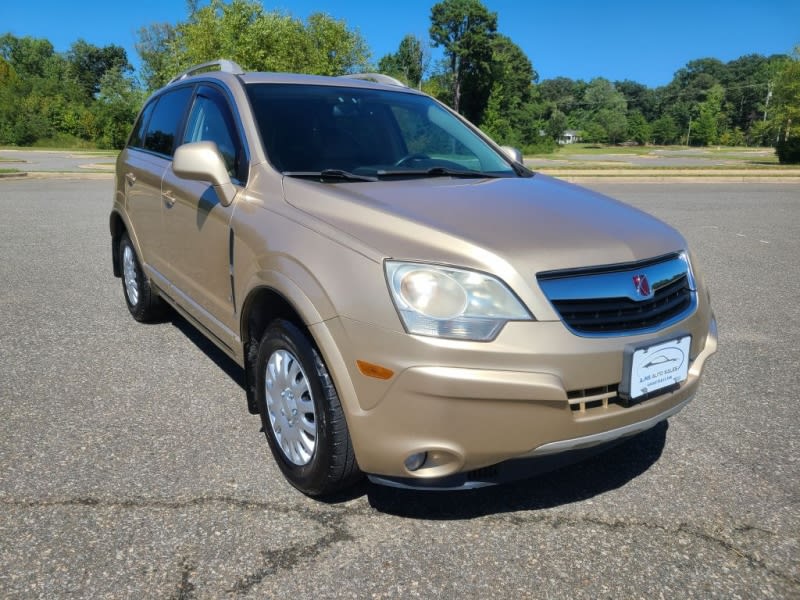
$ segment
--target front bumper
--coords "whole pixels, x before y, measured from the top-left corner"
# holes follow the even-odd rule
[[[578,411],[569,393],[620,383],[624,345],[648,341],[648,336],[595,339],[580,338],[567,331],[560,322],[510,323],[496,341],[489,344],[456,342],[387,331],[354,320],[334,319],[312,329],[332,371],[347,417],[359,467],[377,482],[404,487],[439,489],[474,487],[498,482],[497,476],[474,476],[483,468],[512,462],[514,472],[534,474],[539,470],[531,461],[543,464],[553,461],[540,458],[590,453],[650,428],[682,409],[695,395],[706,360],[717,350],[716,322],[706,304],[685,321],[659,333],[659,337],[682,333],[692,334],[691,363],[688,378],[678,388],[629,407],[612,401]],[[397,374],[387,382],[364,377],[355,366],[359,359],[387,366]],[[424,451],[428,457],[421,468],[410,472],[404,464],[407,457]],[[520,469],[523,458],[529,469]]]

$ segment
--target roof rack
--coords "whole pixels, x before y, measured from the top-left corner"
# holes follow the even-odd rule
[[[408,87],[407,85],[395,78],[384,74],[368,72],[368,73],[349,74],[338,76],[341,78],[347,78],[351,79],[371,81],[382,84],[403,87]]]
[[[197,73],[211,70],[214,67],[218,67],[219,72],[229,73],[239,75],[244,73],[243,69],[236,63],[230,60],[224,59],[219,59],[198,65],[192,67],[172,78],[167,85],[177,82]]]

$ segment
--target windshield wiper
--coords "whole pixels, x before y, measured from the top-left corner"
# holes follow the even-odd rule
[[[360,181],[373,182],[378,181],[377,177],[356,174],[348,171],[337,169],[326,169],[319,171],[284,171],[283,175],[291,177],[314,179],[322,181],[329,181],[333,180],[344,181]]]
[[[426,169],[410,169],[404,170],[400,169],[394,170],[377,170],[376,175],[381,178],[386,177],[448,177],[471,178],[495,178],[500,177],[495,174],[471,170],[461,170],[448,168],[446,167],[439,166]]]

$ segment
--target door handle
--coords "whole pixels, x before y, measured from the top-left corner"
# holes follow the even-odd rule
[[[164,203],[167,208],[171,208],[176,202],[176,198],[171,190],[166,191],[162,193],[162,199]]]
[[[133,186],[136,181],[136,176],[131,172],[125,174],[125,178],[129,186]]]

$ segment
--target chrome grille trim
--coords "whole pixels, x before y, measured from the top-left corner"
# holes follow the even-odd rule
[[[697,304],[695,284],[688,259],[683,252],[649,260],[619,265],[608,265],[590,269],[545,272],[537,275],[539,285],[565,324],[573,333],[585,337],[604,337],[655,332],[683,320],[695,310]],[[634,276],[646,274],[653,292],[650,298],[639,298],[633,280]]]

